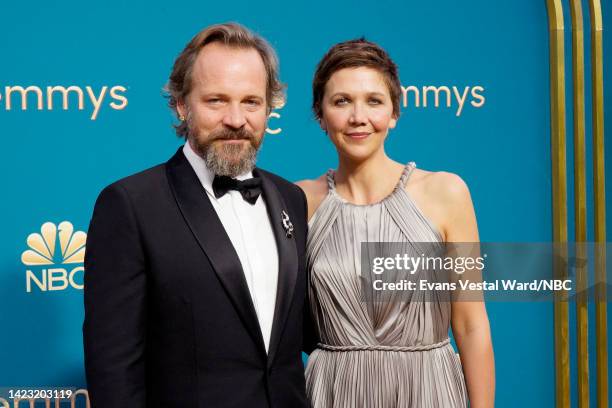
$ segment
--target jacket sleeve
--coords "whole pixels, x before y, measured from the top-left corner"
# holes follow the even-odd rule
[[[145,354],[146,312],[146,285],[145,260],[134,210],[126,191],[120,184],[116,183],[103,190],[96,202],[86,241],[84,291],[85,317],[83,332],[86,379],[92,408],[114,407],[145,408]]]
[[[310,272],[308,263],[306,261],[306,291],[304,299],[303,312],[303,328],[302,351],[309,355],[316,348],[317,342],[317,336],[311,312],[310,295]],[[296,186],[300,199],[303,215],[303,222],[305,226],[304,231],[304,237],[303,239],[305,243],[307,242],[308,230],[307,213],[308,215],[307,200],[305,194],[300,187]]]

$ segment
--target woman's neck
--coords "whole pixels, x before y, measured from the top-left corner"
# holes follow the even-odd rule
[[[350,202],[357,204],[369,204],[377,202],[381,200],[391,193],[395,187],[403,170],[403,166],[389,158],[381,148],[381,151],[363,161],[358,162],[346,156],[339,156],[339,165],[335,175],[336,189],[340,195]]]

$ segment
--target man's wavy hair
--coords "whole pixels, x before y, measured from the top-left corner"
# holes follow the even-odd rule
[[[176,59],[168,82],[164,89],[170,107],[178,117],[177,104],[185,99],[192,89],[192,73],[194,64],[201,49],[208,44],[215,42],[219,42],[227,46],[247,49],[251,48],[257,50],[263,61],[266,72],[266,99],[268,114],[273,109],[283,106],[285,99],[285,85],[279,80],[279,66],[278,59],[274,50],[266,40],[250,31],[245,27],[237,23],[226,23],[209,26],[195,35]],[[188,121],[183,120],[174,126],[178,137],[188,137]]]

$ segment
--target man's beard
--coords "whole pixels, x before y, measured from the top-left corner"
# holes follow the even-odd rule
[[[261,139],[257,139],[252,133],[243,128],[236,130],[225,128],[211,132],[206,138],[206,140],[202,140],[195,135],[192,126],[189,126],[190,139],[192,142],[192,146],[196,151],[204,160],[208,168],[213,174],[223,176],[235,177],[253,170],[255,166],[258,150],[261,144]],[[220,140],[247,140],[248,144],[242,143],[236,144],[232,143],[216,142]]]

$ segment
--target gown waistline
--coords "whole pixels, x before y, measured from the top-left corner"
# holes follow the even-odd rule
[[[423,345],[404,346],[382,345],[330,345],[318,342],[317,347],[323,350],[336,352],[359,351],[383,351],[406,352],[412,352],[427,351],[445,346],[450,343],[450,338],[447,338],[441,342]]]

